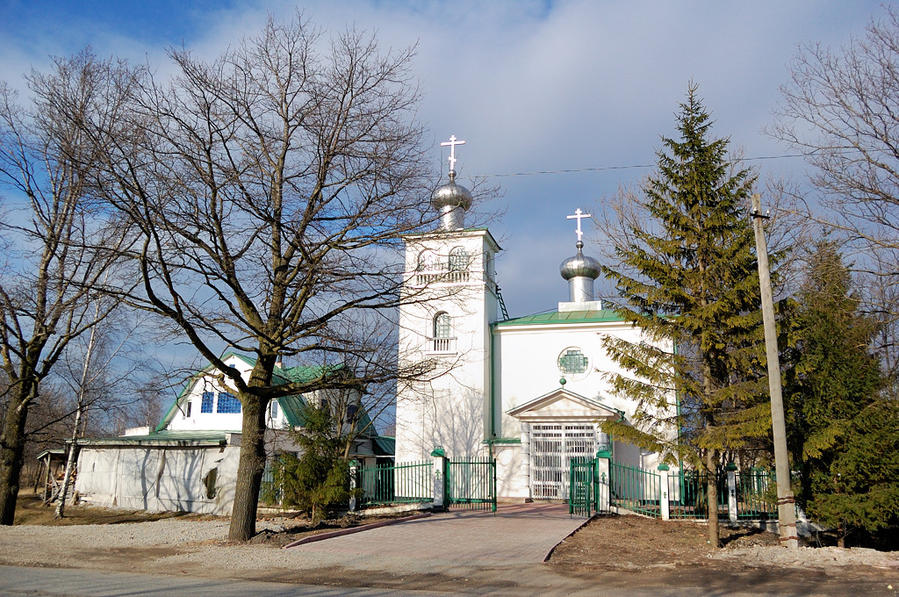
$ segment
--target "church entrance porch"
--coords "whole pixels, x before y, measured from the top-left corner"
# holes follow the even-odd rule
[[[530,486],[531,496],[535,499],[544,499],[559,500],[568,499],[569,487],[570,465],[572,461],[580,461],[593,458],[597,450],[597,432],[594,424],[586,423],[535,423],[531,426],[531,482]]]
[[[609,437],[598,428],[603,420],[621,417],[623,413],[598,401],[560,387],[549,393],[519,405],[506,413],[521,422],[522,440],[521,466],[526,470],[527,484],[518,486],[531,498],[546,500],[568,500],[571,462],[581,462],[595,458],[597,451],[609,447]]]

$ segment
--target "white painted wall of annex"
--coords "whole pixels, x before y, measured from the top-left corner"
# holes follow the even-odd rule
[[[447,455],[453,457],[485,455],[487,389],[489,383],[490,341],[489,324],[497,319],[497,304],[492,272],[494,249],[485,231],[461,231],[411,239],[407,242],[406,259],[407,280],[406,298],[413,300],[400,308],[398,345],[400,366],[433,358],[440,375],[432,381],[411,386],[400,383],[397,389],[396,430],[397,462],[424,460],[436,446],[443,447]],[[439,270],[448,259],[449,252],[456,246],[462,246],[470,256],[468,282],[432,282],[424,287],[416,287],[415,276],[420,254],[425,251],[436,257],[437,265],[432,271]],[[443,310],[452,317],[454,348],[445,354],[434,353],[432,342],[434,316]]]
[[[627,419],[635,412],[636,404],[625,397],[615,395],[602,374],[609,372],[627,373],[610,358],[602,344],[604,336],[612,336],[639,343],[643,338],[639,329],[618,322],[504,327],[494,328],[494,411],[496,437],[513,440],[520,439],[521,444],[498,444],[495,449],[497,461],[497,489],[499,497],[520,498],[529,496],[528,466],[529,448],[525,424],[507,414],[509,410],[563,387],[568,390],[624,412]],[[658,463],[658,455],[644,452],[634,446],[616,441],[614,446],[616,461],[653,470]],[[578,347],[589,360],[587,371],[579,375],[562,374],[558,366],[558,358],[567,348]],[[564,386],[559,383],[562,376],[567,380]],[[676,409],[672,395],[671,413]],[[668,432],[676,436],[676,429]]]
[[[124,447],[84,447],[80,450],[75,490],[83,502],[99,506],[152,511],[180,511],[224,515],[229,515],[232,509],[240,447],[236,444],[222,447],[150,447],[146,446]],[[203,480],[213,468],[217,468],[215,497],[210,498]]]

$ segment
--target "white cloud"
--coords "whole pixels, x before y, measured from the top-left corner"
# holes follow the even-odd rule
[[[790,61],[799,44],[818,41],[834,46],[846,42],[851,34],[860,35],[870,15],[880,12],[878,2],[843,2],[789,3],[774,0],[745,3],[695,2],[495,1],[462,0],[442,2],[354,0],[341,2],[318,0],[303,3],[303,13],[326,31],[338,32],[349,26],[376,30],[383,49],[420,44],[415,66],[423,95],[420,116],[438,142],[452,133],[469,141],[459,154],[461,175],[652,163],[661,136],[674,134],[674,115],[691,79],[701,85],[701,93],[716,122],[715,134],[728,137],[749,156],[785,152],[761,131],[778,99],[778,86],[788,79]],[[612,196],[620,185],[634,185],[647,170],[622,170],[602,173],[494,179],[505,186],[505,218],[492,226],[509,250],[498,264],[508,303],[536,309],[554,305],[566,292],[556,265],[571,252],[571,232],[564,216],[577,206],[589,209],[599,198]],[[90,42],[100,55],[114,53],[156,64],[162,74],[168,72],[162,44],[149,46],[138,33],[102,30],[85,15],[83,23],[54,23],[51,16],[23,43],[24,36],[0,40],[0,76],[11,81],[31,66],[44,67],[47,54],[65,54]],[[297,6],[292,2],[254,2],[203,13],[188,11],[195,28],[185,42],[197,55],[211,58],[236,41],[259,30],[270,12],[278,19],[292,18]],[[765,162],[763,172],[787,173],[796,162]],[[434,148],[434,164],[445,164],[438,147]]]

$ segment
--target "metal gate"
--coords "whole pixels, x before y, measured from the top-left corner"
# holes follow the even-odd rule
[[[549,499],[568,500],[569,494],[570,462],[594,458],[597,448],[596,431],[594,424],[561,423],[559,424],[532,424],[531,429],[531,496],[536,499]]]
[[[569,514],[589,517],[596,508],[596,493],[597,485],[595,475],[597,461],[595,459],[585,460],[572,459],[570,464],[569,487]]]
[[[480,509],[496,511],[496,459],[448,460],[445,482],[448,507],[452,509]]]

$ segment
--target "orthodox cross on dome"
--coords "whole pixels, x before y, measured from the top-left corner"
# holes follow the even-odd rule
[[[457,140],[455,136],[451,134],[449,141],[440,143],[441,146],[450,146],[450,151],[449,162],[450,166],[449,168],[450,172],[454,172],[455,168],[454,167],[456,162],[455,153],[455,146],[464,144],[467,142],[464,140]]]
[[[582,242],[582,236],[583,234],[581,226],[581,221],[582,219],[591,217],[591,214],[587,214],[583,213],[581,209],[577,208],[574,215],[566,215],[566,219],[577,219],[577,225],[576,232],[579,242]]]

